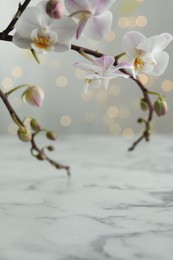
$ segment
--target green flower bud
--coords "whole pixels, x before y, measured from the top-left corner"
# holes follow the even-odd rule
[[[140,106],[143,111],[149,110],[148,109],[148,105],[146,101],[144,101],[146,100],[142,98],[140,101]]]
[[[154,109],[156,113],[159,117],[162,116],[163,116],[167,113],[168,109],[166,100],[164,99],[166,98],[160,97],[155,101],[154,105]]]
[[[39,154],[35,157],[39,160],[45,160],[46,158],[45,154],[41,152],[42,153],[37,153]]]
[[[54,147],[53,146],[49,146],[46,148],[50,151],[54,151]]]
[[[49,131],[46,133],[46,137],[51,140],[56,140],[57,136],[55,132],[53,131]]]
[[[30,142],[32,138],[32,136],[31,131],[27,128],[22,127],[18,129],[17,134],[19,138],[22,142]]]
[[[33,118],[30,122],[30,124],[31,128],[35,131],[39,131],[41,128],[41,127],[39,123],[36,119]]]
[[[140,118],[136,121],[139,123],[143,123],[145,121],[141,118]]]

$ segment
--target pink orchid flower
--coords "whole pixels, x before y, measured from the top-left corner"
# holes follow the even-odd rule
[[[110,31],[112,23],[112,13],[108,10],[116,0],[64,0],[66,8],[70,14],[70,17],[74,17],[74,18],[78,19],[78,25],[76,33],[76,37],[77,39],[81,36],[82,32],[88,37],[95,40],[102,40],[107,34]]]
[[[115,61],[114,57],[106,55],[103,55],[103,56],[94,60],[91,60],[92,64],[88,64],[80,62],[75,63],[74,65],[79,68],[87,72],[87,74],[83,76],[85,77],[86,81],[85,91],[87,91],[89,85],[95,87],[93,88],[98,88],[103,86],[106,90],[108,88],[110,80],[115,78],[120,77],[128,78],[130,76],[120,71],[120,69],[132,69],[132,65],[126,62],[119,63],[118,65],[114,66]]]

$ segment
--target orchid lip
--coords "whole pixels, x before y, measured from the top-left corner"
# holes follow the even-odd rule
[[[31,46],[34,48],[42,50],[53,50],[54,48],[55,43],[57,42],[58,37],[56,34],[57,39],[53,37],[52,36],[52,35],[48,33],[47,27],[43,27],[41,31],[39,33],[39,30],[37,31],[34,30],[31,35],[31,39],[32,41]]]

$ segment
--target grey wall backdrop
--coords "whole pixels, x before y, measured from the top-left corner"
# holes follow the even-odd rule
[[[18,113],[23,117],[26,115],[33,115],[40,119],[41,123],[49,128],[55,129],[59,134],[80,133],[100,133],[117,135],[121,135],[125,138],[132,138],[134,134],[140,132],[141,126],[136,123],[137,117],[146,115],[139,108],[139,99],[141,95],[140,91],[136,85],[129,80],[122,79],[114,80],[107,91],[103,89],[94,90],[90,89],[87,94],[83,94],[83,72],[73,66],[74,62],[83,60],[84,59],[72,51],[61,54],[55,53],[48,56],[41,56],[41,65],[37,64],[28,51],[22,50],[10,43],[4,42],[0,42],[1,67],[0,74],[1,88],[8,89],[17,85],[25,83],[40,85],[44,90],[46,94],[46,98],[41,108],[37,109],[21,102],[20,96],[20,92],[16,93],[10,97],[12,103]],[[112,30],[105,41],[101,43],[94,42],[83,37],[78,44],[86,47],[95,49],[111,55],[115,55],[122,52],[122,39],[125,32],[132,30],[140,31],[148,37],[157,34],[164,32],[168,32],[173,34],[173,19],[172,15],[173,5],[173,1],[169,0],[117,0],[112,9],[114,19]],[[173,65],[173,43],[166,49],[170,56],[170,61],[169,66],[163,76],[156,78],[141,75],[142,80],[151,90],[159,92],[167,97],[169,108],[169,113],[164,117],[160,119],[155,117],[153,128],[154,132],[169,134],[173,132],[173,75],[172,71]],[[18,0],[0,0],[1,6],[0,12],[1,18],[0,30],[4,30],[14,13],[18,4]],[[0,133],[6,133],[15,134],[16,130],[15,126],[11,121],[5,108],[1,101],[0,106]],[[40,1],[34,0],[30,3],[34,5]]]

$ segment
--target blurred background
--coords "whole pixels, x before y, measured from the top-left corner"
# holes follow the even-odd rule
[[[142,96],[140,91],[135,83],[125,79],[112,80],[108,90],[100,89],[95,90],[90,88],[86,95],[83,91],[83,71],[77,69],[72,65],[77,61],[85,61],[78,53],[71,51],[61,54],[57,53],[53,53],[47,56],[40,56],[41,65],[37,64],[29,51],[20,49],[11,43],[1,41],[0,53],[1,57],[1,65],[0,74],[1,88],[6,91],[18,85],[26,83],[38,85],[42,87],[47,95],[41,108],[34,108],[22,102],[20,96],[22,92],[16,92],[10,96],[10,100],[17,113],[23,118],[27,115],[37,117],[43,126],[54,130],[61,134],[79,133],[119,135],[126,139],[131,139],[137,133],[141,131],[142,126],[137,124],[137,117],[145,117],[145,112],[141,111],[139,107],[139,101]],[[99,43],[92,40],[87,40],[84,36],[78,43],[73,39],[73,43],[109,54],[113,56],[123,52],[122,45],[123,36],[127,31],[136,30],[142,33],[148,37],[165,32],[173,34],[172,19],[173,2],[169,0],[162,1],[154,0],[117,0],[111,9],[114,17],[112,28],[105,41]],[[166,49],[170,56],[169,66],[163,76],[157,77],[151,77],[141,74],[140,77],[144,85],[148,87],[151,91],[155,91],[167,97],[169,108],[168,114],[162,118],[155,117],[153,124],[153,132],[158,133],[172,134],[173,128],[173,104],[172,100],[173,94],[173,42]],[[0,28],[1,32],[8,24],[16,11],[19,1],[17,0],[0,0],[1,4],[0,14],[1,18]],[[16,127],[11,120],[2,102],[0,102],[0,113],[1,117],[0,130],[1,134],[5,133],[16,134]],[[36,0],[32,0],[32,6],[40,2]]]

